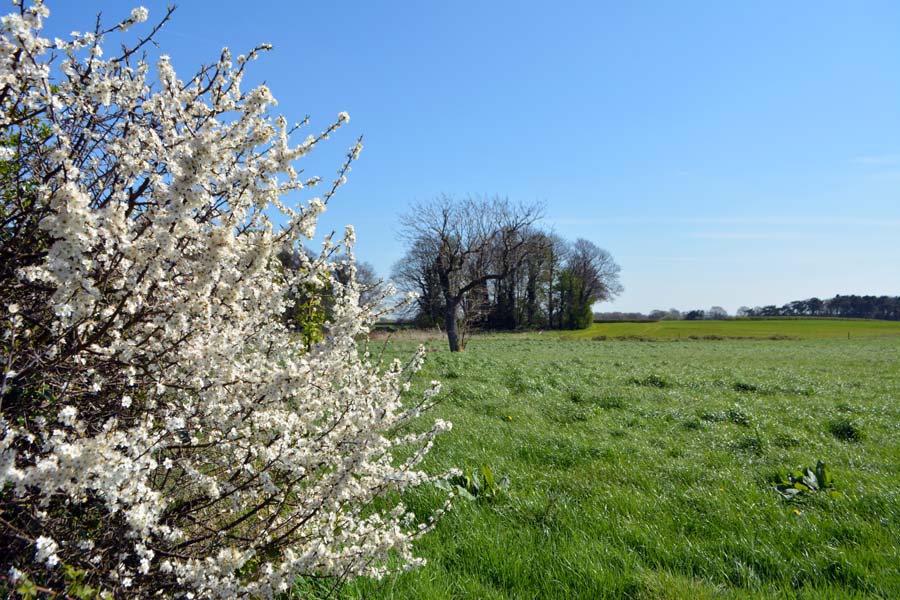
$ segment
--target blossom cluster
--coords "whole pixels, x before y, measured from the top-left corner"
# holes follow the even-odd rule
[[[381,368],[356,343],[368,330],[370,307],[361,306],[356,281],[333,281],[331,256],[344,256],[343,270],[352,273],[353,231],[316,257],[300,252],[301,268],[284,270],[276,255],[294,250],[314,235],[316,222],[362,148],[357,141],[327,194],[290,207],[284,196],[314,189],[320,179],[302,178],[296,162],[350,119],[343,111],[325,131],[294,144],[291,139],[308,121],[292,127],[270,111],[276,100],[265,85],[242,89],[245,67],[269,46],[263,45],[233,60],[229,50],[189,79],[180,79],[164,54],[152,70],[142,51],[171,12],[148,35],[106,58],[103,42],[148,18],[142,7],[114,26],[51,41],[40,34],[49,10],[37,0],[0,20],[0,460],[0,575],[13,582],[27,577],[51,590],[66,586],[63,565],[109,596],[236,598],[277,596],[302,576],[382,576],[390,566],[416,566],[411,543],[432,526],[448,504],[427,515],[414,515],[398,499],[404,490],[446,475],[428,475],[419,468],[436,435],[451,426],[439,420],[421,433],[399,433],[432,403],[438,384],[413,403],[404,395],[425,354]],[[336,301],[324,340],[309,349],[280,320],[291,291],[327,281]]]

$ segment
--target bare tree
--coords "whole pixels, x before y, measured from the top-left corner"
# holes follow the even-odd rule
[[[415,320],[418,326],[432,327],[439,324],[443,318],[443,304],[434,259],[430,252],[431,245],[425,239],[413,241],[402,259],[395,263],[392,270],[392,279],[400,291],[416,294],[416,304],[411,304],[403,314],[415,315]]]
[[[620,268],[609,252],[599,247],[592,242],[583,238],[578,238],[572,246],[567,265],[568,270],[580,280],[581,284],[576,302],[582,305],[589,305],[594,303],[611,299],[621,293],[623,289],[619,281]]]
[[[450,350],[456,352],[462,349],[459,326],[463,305],[473,291],[484,288],[488,282],[503,279],[522,262],[528,237],[523,234],[541,215],[541,206],[514,204],[500,197],[486,198],[469,197],[461,200],[448,196],[442,196],[431,201],[418,204],[401,217],[402,233],[411,246],[407,255],[395,269],[395,273],[413,271],[410,279],[423,281],[429,276],[435,277],[442,304],[443,318]]]
[[[356,266],[357,268],[355,277],[360,289],[360,305],[371,305],[379,309],[377,305],[385,293],[385,282],[377,273],[371,263],[367,262],[359,262]]]
[[[708,310],[706,314],[706,318],[712,320],[720,320],[727,319],[728,315],[727,310],[720,306],[713,306]]]

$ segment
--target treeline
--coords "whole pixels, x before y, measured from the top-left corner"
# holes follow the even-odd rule
[[[696,309],[683,312],[674,308],[666,310],[656,309],[647,314],[639,312],[623,312],[619,311],[594,313],[594,322],[652,322],[664,320],[724,320],[730,318],[726,310],[719,306],[714,306],[709,309]]]
[[[738,310],[738,316],[757,317],[818,317],[853,318],[892,320],[900,320],[900,297],[896,296],[848,295],[838,295],[832,298],[826,299],[812,298],[804,300],[792,301],[780,307],[773,305],[752,308],[744,307]]]
[[[900,296],[846,295],[838,295],[824,300],[817,298],[793,301],[781,306],[772,305],[751,308],[744,305],[738,309],[735,316],[741,318],[789,317],[850,318],[893,320],[900,320]],[[714,306],[708,309],[698,309],[683,311],[673,308],[666,310],[654,310],[646,314],[638,312],[606,312],[594,314],[594,321],[649,321],[672,320],[722,320],[732,318],[725,309],[719,306]]]
[[[411,309],[410,318],[419,326],[442,326],[447,332],[451,350],[462,349],[466,332],[474,328],[509,330],[528,328],[574,329],[589,327],[593,320],[592,305],[621,293],[618,266],[609,253],[585,238],[569,242],[537,226],[541,210],[536,206],[513,205],[504,199],[467,198],[462,200],[442,197],[416,206],[402,218],[403,234],[407,244],[407,252],[393,269],[393,280],[403,290],[414,293],[417,299]]]

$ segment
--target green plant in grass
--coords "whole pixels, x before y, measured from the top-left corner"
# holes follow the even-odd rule
[[[468,468],[461,474],[454,477],[449,480],[438,485],[442,489],[451,490],[455,487],[459,495],[470,500],[482,499],[487,500],[492,500],[498,497],[509,485],[509,480],[506,476],[496,479],[491,468],[484,464],[480,470],[480,474]]]
[[[781,475],[775,485],[777,491],[786,501],[790,502],[802,499],[808,495],[821,491],[828,491],[834,494],[832,478],[824,463],[819,459],[814,469],[810,468],[801,469],[787,475]]]

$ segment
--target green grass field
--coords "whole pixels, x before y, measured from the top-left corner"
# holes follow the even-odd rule
[[[566,332],[562,334],[565,339],[589,339],[601,337],[620,338],[686,339],[694,338],[765,339],[795,338],[799,339],[820,338],[834,338],[888,336],[900,336],[900,322],[889,321],[834,319],[738,319],[723,321],[665,321],[642,323],[596,323],[588,329],[575,332]]]
[[[597,335],[623,334],[651,325],[598,325],[578,340],[547,334],[476,336],[465,353],[451,355],[441,340],[429,341],[429,360],[416,381],[420,388],[432,378],[444,381],[443,401],[433,414],[453,421],[454,429],[439,440],[429,459],[429,468],[490,466],[497,476],[509,476],[511,486],[496,499],[458,500],[454,510],[417,546],[428,566],[379,582],[359,580],[343,589],[344,598],[886,598],[900,598],[900,338],[876,337],[899,327],[866,321],[726,322],[750,337],[784,335],[822,339],[779,340],[590,341]],[[798,502],[786,503],[772,484],[779,474],[823,460],[833,474],[835,494],[817,492]],[[423,515],[440,504],[443,492],[426,489],[407,499]],[[416,343],[400,340],[389,343],[389,355],[407,356]],[[682,323],[659,324],[665,338]]]

